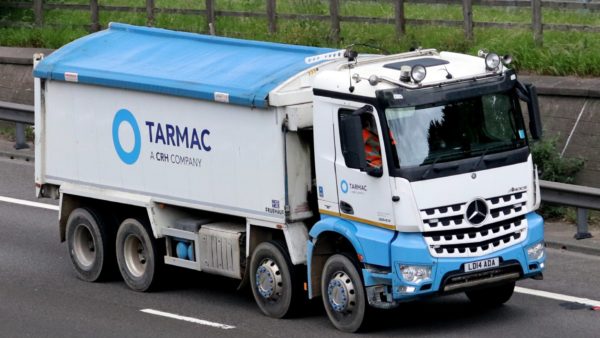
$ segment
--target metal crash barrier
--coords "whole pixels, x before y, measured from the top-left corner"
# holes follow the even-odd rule
[[[10,121],[16,123],[15,136],[16,141],[14,147],[16,149],[22,149],[30,147],[26,144],[25,130],[25,124],[34,125],[34,107],[30,105],[19,104],[10,102],[0,101],[0,120]]]
[[[587,219],[588,209],[596,210],[600,210],[600,189],[596,188],[569,184],[546,181],[541,180],[540,183],[542,201],[552,203],[576,207],[577,209],[577,232],[574,237],[577,239],[583,239],[593,237],[589,231]]]

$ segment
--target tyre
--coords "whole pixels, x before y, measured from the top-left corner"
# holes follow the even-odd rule
[[[273,318],[281,318],[293,315],[302,299],[303,292],[295,270],[287,253],[283,246],[277,242],[265,242],[258,245],[252,254],[250,266],[250,284],[254,298],[261,311],[266,315]]]
[[[501,305],[508,301],[511,297],[514,291],[515,285],[515,281],[510,283],[501,285],[493,287],[483,289],[479,289],[465,292],[470,301],[479,306],[486,307],[496,307]]]
[[[109,230],[106,223],[102,219],[93,209],[87,208],[77,208],[71,212],[67,221],[66,230],[66,238],[68,249],[72,264],[79,278],[85,281],[94,282],[102,280],[109,275],[111,270],[114,269],[114,260],[113,240],[109,236]]]
[[[162,258],[159,253],[160,251],[155,240],[150,233],[149,226],[143,224],[138,219],[130,218],[123,221],[119,227],[116,238],[116,244],[117,260],[120,272],[126,284],[132,289],[136,291],[148,291],[157,286],[158,282],[159,272],[162,266]]]
[[[346,332],[355,332],[361,329],[366,322],[366,316],[368,309],[367,300],[363,283],[356,264],[351,257],[344,254],[335,254],[328,259],[324,266],[321,281],[321,290],[324,306],[328,316],[333,325],[340,330]]]

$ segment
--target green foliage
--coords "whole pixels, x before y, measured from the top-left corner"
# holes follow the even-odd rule
[[[538,166],[539,176],[540,180],[545,180],[563,183],[573,183],[576,175],[584,166],[584,160],[579,158],[567,158],[561,157],[557,147],[557,137],[550,137],[552,138],[543,139],[532,145],[531,150],[534,163]],[[570,209],[566,207],[543,203],[540,209],[540,211],[545,218],[554,219],[569,219],[574,218],[570,214]]]
[[[531,148],[534,163],[537,164],[540,175],[540,179],[545,180],[563,183],[573,183],[575,176],[584,166],[584,160],[579,158],[567,158],[561,157],[559,151],[556,149],[557,145],[557,136],[537,141]]]
[[[14,129],[14,124],[11,124],[7,122],[1,121],[0,122],[0,139],[8,140],[9,141],[13,141],[15,140]]]
[[[15,128],[15,124],[10,122],[0,121],[0,139],[5,140],[12,142],[16,141]],[[25,137],[26,141],[30,142],[34,142],[35,134],[34,127],[29,125],[25,127]]]
[[[26,140],[30,142],[34,142],[35,138],[35,130],[34,126],[26,126],[25,131],[25,136]]]
[[[278,19],[278,33],[268,34],[266,18],[217,16],[216,29],[218,35],[295,44],[335,47],[345,47],[352,44],[363,44],[376,47],[370,48],[357,46],[358,52],[379,53],[383,50],[393,53],[405,51],[413,47],[434,48],[441,50],[474,54],[483,48],[503,54],[512,54],[514,69],[547,75],[557,75],[600,76],[600,40],[595,32],[555,31],[544,31],[544,47],[534,46],[531,30],[523,29],[475,28],[474,41],[465,41],[462,26],[462,7],[460,3],[446,5],[405,3],[406,20],[448,20],[456,22],[458,26],[442,26],[407,24],[405,37],[398,39],[393,25],[343,22],[340,34],[341,41],[336,46],[330,39],[329,0],[277,0],[277,14],[296,14],[321,15],[323,20],[295,19]],[[90,24],[90,15],[88,10],[46,9],[44,13],[44,23],[54,26],[41,29],[26,28],[0,28],[0,46],[14,46],[57,48],[87,33],[83,27]],[[475,22],[506,22],[526,24],[531,22],[531,10],[527,8],[482,6],[477,5],[472,9]],[[348,0],[340,2],[340,15],[345,16],[376,17],[394,20],[393,2],[373,1]],[[156,13],[155,26],[169,29],[207,33],[208,27],[204,15],[187,15],[171,13]],[[564,10],[545,8],[543,12],[543,23],[570,24],[600,26],[600,16],[595,12],[583,10]],[[266,0],[215,0],[216,10],[224,11],[264,13],[266,9]],[[100,10],[100,21],[104,28],[110,21],[146,25],[146,11],[130,12],[112,12]],[[34,18],[32,9],[3,8],[0,14],[0,24],[19,22],[33,26]],[[205,2],[194,0],[156,0],[156,7],[164,8],[204,9]],[[101,0],[100,5],[145,7],[145,0]],[[88,4],[87,0],[45,0],[49,3]]]

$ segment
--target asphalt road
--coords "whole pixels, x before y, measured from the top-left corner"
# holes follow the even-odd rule
[[[235,281],[187,271],[169,270],[169,280],[159,292],[139,293],[130,290],[119,279],[103,283],[87,283],[77,279],[70,263],[65,244],[59,241],[56,211],[0,202],[0,337],[89,337],[126,336],[163,337],[168,335],[179,337],[334,337],[347,335],[332,328],[319,302],[314,302],[303,317],[286,320],[269,319],[260,313],[249,292],[237,292]],[[412,336],[559,337],[597,337],[600,330],[600,312],[580,304],[519,293],[515,293],[512,299],[501,308],[483,311],[472,306],[463,294],[404,304],[396,310],[377,313],[371,329],[364,336]],[[518,284],[522,287],[600,301],[600,257],[550,250],[544,281],[525,280]],[[33,164],[0,158],[0,196],[35,201],[33,183]],[[142,309],[150,309],[206,321],[198,323],[144,313]],[[228,329],[204,325],[216,323],[235,327]],[[39,201],[56,204],[54,200]]]

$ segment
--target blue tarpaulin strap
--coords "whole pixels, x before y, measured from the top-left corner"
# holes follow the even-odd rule
[[[303,60],[307,57],[334,51],[330,49],[226,38],[115,23],[111,23],[107,30],[92,34],[69,43],[42,60],[34,70],[34,77],[65,81],[65,73],[77,73],[77,82],[81,83],[152,92],[214,101],[215,93],[225,93],[229,95],[229,103],[263,108],[268,106],[267,99],[269,92],[294,75],[317,64],[306,64]]]

